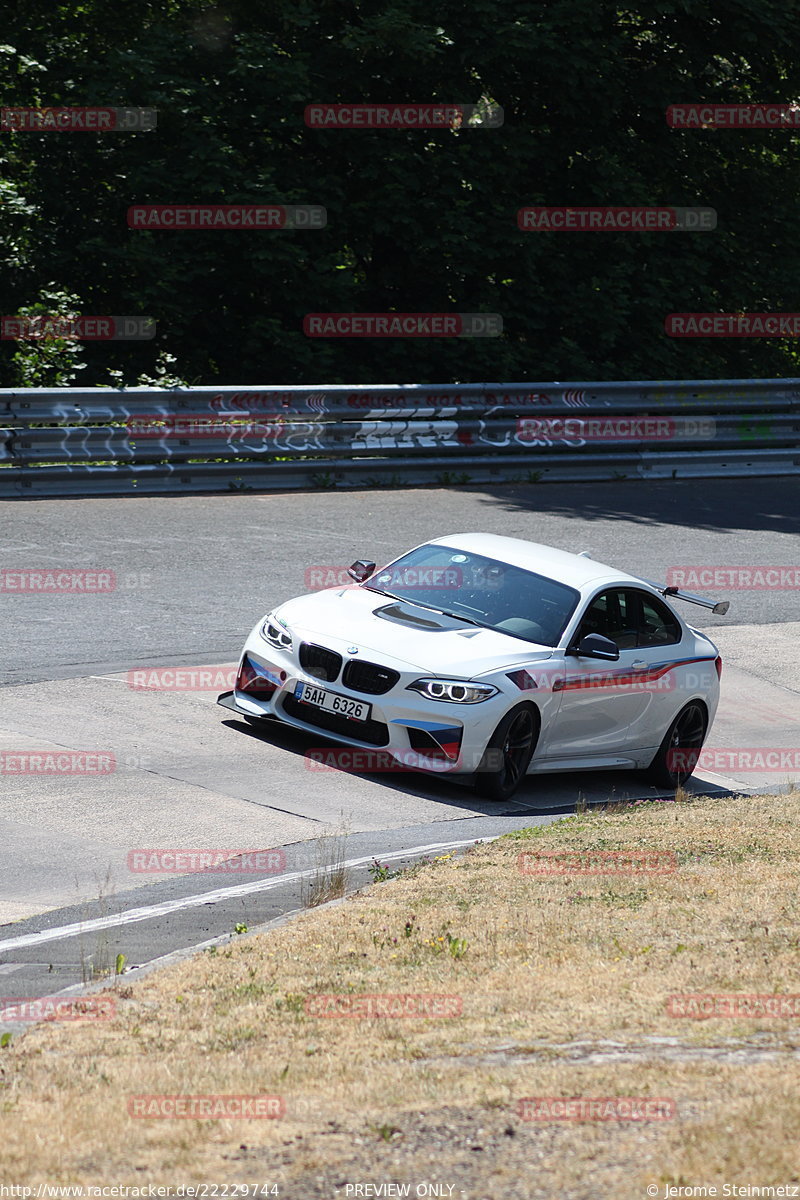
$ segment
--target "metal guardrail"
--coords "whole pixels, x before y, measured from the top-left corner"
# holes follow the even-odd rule
[[[617,382],[283,387],[248,388],[0,390],[0,497],[33,497],[418,484],[493,483],[518,481],[782,475],[800,472],[800,379]]]

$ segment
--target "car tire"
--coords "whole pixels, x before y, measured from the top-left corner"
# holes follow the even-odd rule
[[[692,774],[696,766],[708,728],[708,715],[705,706],[700,701],[693,701],[685,706],[675,717],[646,773],[650,782],[660,787],[676,788]]]
[[[507,800],[514,794],[524,778],[538,740],[540,724],[538,712],[533,705],[525,704],[512,709],[499,723],[488,743],[480,764],[475,773],[475,790],[486,799],[497,801]]]

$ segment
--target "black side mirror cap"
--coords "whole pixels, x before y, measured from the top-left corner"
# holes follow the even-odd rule
[[[596,658],[611,661],[617,661],[620,656],[619,648],[612,640],[600,634],[592,633],[587,635],[572,649],[572,654],[582,657]]]
[[[376,563],[365,560],[356,560],[348,570],[348,575],[359,583],[370,577],[376,569]]]

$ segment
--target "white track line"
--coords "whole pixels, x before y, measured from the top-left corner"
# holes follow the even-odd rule
[[[0,952],[28,947],[96,931],[134,923],[167,915],[189,908],[218,903],[256,893],[273,890],[285,884],[298,881],[315,872],[314,867],[304,871],[298,871],[231,887],[217,889],[145,907],[133,908],[117,914],[19,936],[0,942]],[[427,852],[454,849],[479,842],[493,840],[490,838],[471,838],[458,841],[412,847],[377,856],[373,854],[344,862],[343,867],[357,867],[371,862],[377,857],[382,861],[389,861]]]

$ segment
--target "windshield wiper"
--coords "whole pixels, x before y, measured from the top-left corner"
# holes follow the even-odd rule
[[[438,611],[445,615],[465,622],[478,627],[486,629],[493,627],[485,625],[485,624],[474,619],[455,612],[439,609]]]
[[[408,597],[397,595],[379,588],[369,586],[365,584],[368,589],[394,599],[411,605],[425,608],[425,609],[441,613],[444,612],[439,607]]]
[[[379,588],[365,584],[363,584],[366,590],[370,590],[377,593],[396,600],[403,600],[404,598],[380,588]]]
[[[484,624],[462,614],[442,609],[440,607],[407,597],[398,596],[382,589],[369,586],[365,584],[368,589],[396,600],[450,617],[457,619],[480,628],[493,628]]]
[[[439,607],[416,600],[409,600],[408,602],[436,612],[449,617],[457,619],[476,626],[480,628],[492,628],[486,625],[460,613],[442,609]]]

